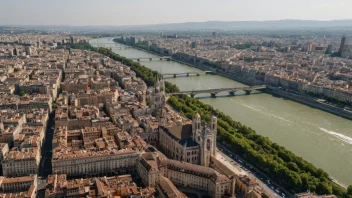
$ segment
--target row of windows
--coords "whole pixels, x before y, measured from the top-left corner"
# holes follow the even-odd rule
[[[77,160],[71,159],[73,160],[62,162],[64,161],[57,161],[56,164],[63,165],[69,165],[79,163],[97,163],[97,161],[104,161],[113,162],[117,160],[122,161],[122,159],[124,159],[123,161],[125,162],[132,159],[133,161],[136,156],[137,158],[137,155],[131,155],[115,156],[117,155],[109,157],[101,158],[85,159],[84,160],[82,159]]]

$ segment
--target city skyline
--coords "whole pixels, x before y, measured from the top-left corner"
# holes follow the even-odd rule
[[[140,26],[142,31],[129,31],[138,28],[91,27],[44,26],[0,27],[0,197],[105,197],[125,196],[162,197],[239,197],[352,198],[352,163],[351,159],[352,140],[352,58],[352,46],[351,37],[338,35],[352,25],[352,20],[327,22],[282,20],[267,22],[219,22]],[[199,30],[193,31],[169,31],[171,26],[176,30],[181,30],[181,26]],[[238,33],[229,29],[240,30],[250,26],[249,33]],[[164,27],[168,31],[158,31],[156,27]],[[304,28],[293,29],[293,25]]]
[[[1,2],[0,12],[3,14],[0,20],[0,25],[61,25],[84,26],[92,26],[96,25],[107,26],[142,25],[213,21],[260,21],[292,19],[303,20],[319,20],[323,21],[352,19],[352,13],[347,9],[352,6],[352,2],[341,0],[332,2],[327,0],[314,0],[306,1],[300,0],[293,2],[284,2],[277,0],[271,0],[263,2],[258,0],[242,1],[238,1],[222,0],[218,1],[206,0],[201,1],[197,0],[191,1],[181,0],[177,2],[156,0],[147,1],[139,0],[131,0],[133,1],[121,0],[117,1],[109,0],[104,1],[104,3],[91,0],[81,0],[71,1],[65,0],[58,2],[49,2],[42,0],[29,1],[19,0]]]

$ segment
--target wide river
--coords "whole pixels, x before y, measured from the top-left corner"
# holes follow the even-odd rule
[[[268,137],[273,141],[287,148],[316,166],[326,171],[332,176],[341,182],[348,185],[352,183],[352,121],[285,99],[274,97],[272,95],[261,93],[249,95],[244,95],[242,92],[237,95],[232,97],[223,96],[212,98],[207,94],[195,96],[203,102],[211,105],[229,115],[235,120],[240,122],[256,130],[257,133]],[[167,79],[170,82],[175,84],[182,90],[190,90],[244,86],[243,84],[226,78],[215,75],[200,75],[202,76],[173,78]],[[121,49],[124,45],[114,43],[111,38],[100,38],[89,41],[93,46],[111,48],[114,52],[119,54],[128,58],[149,57],[157,57],[157,56],[146,52],[134,49]],[[140,63],[146,66],[162,73],[176,73],[196,71],[201,71],[186,65],[168,61],[154,61],[145,60]]]

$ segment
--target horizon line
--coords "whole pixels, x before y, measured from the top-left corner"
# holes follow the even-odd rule
[[[219,22],[265,22],[284,21],[309,21],[324,22],[343,21],[352,21],[352,19],[337,19],[325,20],[305,19],[279,19],[277,20],[251,20],[231,21],[223,21],[219,20],[209,21],[198,21],[178,22],[162,23],[146,24],[142,24],[122,25],[70,25],[66,24],[54,25],[45,24],[41,25],[37,24],[0,24],[0,27],[13,26],[35,26],[33,27],[40,26],[54,26],[58,27],[62,26],[77,27],[97,27],[101,26],[110,27],[125,27],[130,26],[128,27],[137,26],[144,26],[163,25],[181,24],[194,23],[200,23]]]

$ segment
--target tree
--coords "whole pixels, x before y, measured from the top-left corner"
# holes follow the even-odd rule
[[[149,99],[146,101],[146,105],[149,106],[151,102]]]
[[[352,196],[352,185],[349,185],[347,189],[347,194]]]
[[[262,193],[261,196],[263,198],[270,198],[264,193]]]
[[[344,190],[340,188],[340,187],[335,184],[332,185],[333,194],[339,197],[342,197],[344,194]]]
[[[332,192],[332,187],[326,182],[320,182],[317,187],[317,189],[316,189],[318,194],[323,194],[328,195],[332,194],[333,190]]]
[[[297,165],[297,164],[293,162],[289,162],[287,165],[287,167],[291,170],[296,171],[294,172],[299,172],[300,170]]]

